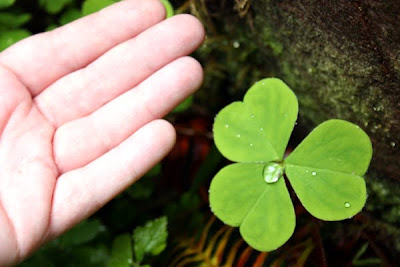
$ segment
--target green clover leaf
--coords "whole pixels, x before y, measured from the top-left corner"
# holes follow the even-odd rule
[[[276,249],[285,243],[293,233],[295,226],[295,212],[284,179],[285,174],[304,207],[314,216],[327,221],[340,220],[353,216],[361,210],[366,200],[366,188],[364,180],[361,176],[367,171],[372,155],[372,147],[369,138],[358,126],[342,120],[329,120],[316,127],[287,158],[283,159],[287,144],[297,119],[298,103],[296,96],[284,82],[275,78],[269,78],[260,81],[251,87],[246,94],[243,102],[234,102],[222,109],[216,117],[213,129],[216,146],[225,157],[232,161],[239,162],[226,166],[216,174],[210,185],[210,205],[214,214],[225,223],[232,226],[239,226],[241,235],[248,244],[260,251],[270,251]]]

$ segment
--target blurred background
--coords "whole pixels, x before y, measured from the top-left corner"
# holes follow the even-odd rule
[[[138,182],[129,188],[91,217],[59,238],[48,243],[20,266],[329,266],[396,266],[400,255],[400,151],[400,19],[400,4],[397,0],[379,1],[352,1],[226,0],[170,0],[175,13],[191,13],[200,19],[206,28],[207,38],[203,45],[192,55],[202,63],[205,71],[205,82],[199,91],[165,117],[175,126],[177,133],[177,144],[169,155]],[[228,164],[215,147],[212,137],[212,123],[217,112],[232,101],[242,100],[244,94],[251,85],[264,77],[278,77],[285,81],[297,95],[300,105],[299,119],[289,144],[289,150],[297,145],[313,127],[325,120],[332,118],[345,119],[357,124],[367,132],[373,142],[374,154],[366,179],[369,197],[365,209],[351,219],[339,222],[324,222],[314,218],[306,212],[294,194],[292,195],[297,217],[296,233],[283,247],[269,253],[255,251],[242,240],[236,229],[224,225],[212,216],[208,202],[208,188],[212,178],[220,168]],[[0,51],[30,35],[51,30],[99,10],[115,2],[110,0],[0,0]]]

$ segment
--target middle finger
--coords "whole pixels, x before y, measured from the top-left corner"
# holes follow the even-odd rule
[[[57,127],[65,123],[87,115],[128,90],[134,87],[155,72],[170,62],[178,58],[191,53],[201,44],[204,38],[204,29],[198,20],[189,15],[178,15],[155,25],[138,36],[115,47],[86,67],[62,78],[50,86],[34,99],[36,103],[44,115]]]

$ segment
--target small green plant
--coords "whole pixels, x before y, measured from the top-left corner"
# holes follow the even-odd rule
[[[226,166],[216,174],[211,183],[209,196],[211,209],[215,215],[225,223],[232,226],[240,226],[240,232],[244,240],[255,249],[262,251],[271,251],[283,245],[292,235],[295,227],[295,212],[283,177],[286,176],[305,209],[314,216],[322,220],[331,221],[341,220],[352,217],[362,209],[366,201],[366,186],[363,177],[368,168],[372,155],[372,146],[368,136],[357,126],[344,120],[329,120],[317,126],[287,158],[283,157],[292,131],[296,123],[298,112],[298,100],[289,87],[279,79],[270,78],[259,81],[249,89],[242,102],[234,102],[222,109],[216,117],[213,128],[216,146],[226,158],[237,163]]]
[[[151,267],[148,264],[142,265],[145,255],[150,255],[154,256],[160,254],[165,249],[166,245],[168,232],[167,231],[167,217],[162,217],[148,222],[143,226],[135,228],[132,238],[128,233],[117,236],[113,242],[111,256],[108,266],[111,267],[128,267],[132,266],[137,267]],[[133,242],[133,250],[132,247],[132,240]]]

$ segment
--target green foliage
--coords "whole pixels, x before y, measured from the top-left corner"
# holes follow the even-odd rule
[[[161,165],[157,163],[146,175],[146,176],[141,179],[126,190],[127,194],[134,199],[149,199],[155,189],[154,187],[155,183],[154,179],[161,173]]]
[[[167,235],[167,217],[162,217],[151,221],[147,222],[144,226],[138,227],[134,230],[133,236],[134,244],[134,250],[136,262],[141,262],[145,255],[157,255],[161,253],[165,249],[166,245]]]
[[[27,30],[21,29],[17,29],[13,30],[9,30],[1,31],[0,34],[0,52],[8,47],[21,40],[31,35]]]
[[[83,3],[82,10],[82,15],[85,16],[96,12],[106,7],[115,3],[115,1],[109,0],[87,0]]]
[[[29,259],[25,262],[21,264],[22,267],[35,266],[104,266],[109,257],[108,249],[105,243],[100,241],[105,233],[106,228],[98,219],[89,219],[76,226],[58,238],[50,242],[44,246]]]
[[[10,6],[14,4],[15,0],[0,0],[0,8],[4,8]]]
[[[60,18],[59,21],[61,25],[64,25],[73,21],[81,17],[82,15],[81,11],[79,9],[75,8],[70,8],[65,11]]]
[[[114,240],[112,246],[111,256],[110,260],[108,264],[108,267],[130,267],[132,263],[133,254],[132,251],[132,247],[131,238],[130,234],[124,234],[117,236]]]
[[[107,236],[110,234],[102,223],[97,219],[91,219],[84,221],[63,235],[44,246],[30,259],[22,264],[21,267],[40,266],[90,266],[125,267],[135,266],[138,267],[151,266],[149,265],[141,265],[145,255],[154,256],[162,252],[166,248],[167,230],[167,217],[162,217],[157,219],[148,221],[144,226],[140,226],[135,229],[133,235],[127,233],[116,236],[112,241],[111,249],[109,249],[109,242]],[[133,249],[134,247],[135,257],[133,257]]]
[[[60,237],[59,240],[61,246],[67,248],[72,246],[79,245],[86,243],[92,240],[97,236],[103,231],[105,230],[103,224],[98,220],[85,220]]]
[[[366,200],[366,188],[363,176],[367,170],[372,156],[372,147],[369,138],[358,126],[342,120],[330,120],[320,125],[310,133],[296,149],[284,160],[284,152],[297,119],[298,105],[296,97],[287,85],[278,79],[271,78],[262,80],[249,89],[242,102],[235,102],[222,109],[215,119],[213,131],[216,145],[222,154],[227,158],[238,163],[227,166],[217,173],[210,186],[210,204],[215,215],[228,225],[239,226],[242,237],[253,247],[261,251],[270,251],[279,247],[289,239],[295,229],[295,215],[291,199],[283,178],[285,174],[304,207],[314,216],[323,220],[341,220],[353,216],[361,210]]]
[[[190,96],[187,98],[176,107],[172,112],[182,112],[187,110],[188,109],[189,109],[193,102],[193,96]]]
[[[74,0],[39,0],[39,4],[50,14],[54,14],[58,13],[67,5],[73,1]]]
[[[31,14],[27,13],[19,13],[5,12],[1,12],[0,15],[0,29],[12,29],[17,28],[23,25],[28,22],[31,18]]]

